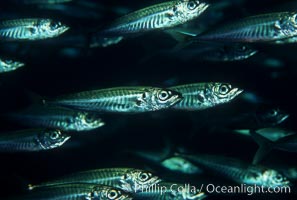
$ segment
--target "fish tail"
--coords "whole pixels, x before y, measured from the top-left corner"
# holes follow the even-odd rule
[[[252,137],[259,146],[259,148],[256,153],[253,160],[253,164],[257,164],[261,161],[262,161],[265,156],[272,150],[274,146],[274,142],[271,141],[259,134],[254,131],[250,131],[250,133]]]

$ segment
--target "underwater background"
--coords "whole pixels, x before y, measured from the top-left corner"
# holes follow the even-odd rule
[[[84,43],[80,36],[91,30],[102,27],[123,14],[157,3],[162,1],[101,0],[99,1],[89,1],[99,6],[86,9],[81,13],[75,10],[70,12],[37,9],[33,6],[0,2],[0,19],[35,17],[58,19],[70,26],[71,30],[60,36],[49,40],[19,43],[0,42],[0,53],[18,58],[26,62],[26,66],[12,73],[0,74],[0,88],[1,92],[0,105],[1,114],[17,111],[29,105],[34,101],[26,91],[34,92],[40,96],[49,98],[80,91],[121,86],[147,86],[166,87],[191,83],[206,82],[227,82],[244,89],[244,93],[233,101],[207,110],[189,112],[168,110],[139,114],[101,114],[106,123],[104,127],[88,132],[72,133],[70,142],[59,148],[48,151],[32,153],[0,153],[0,199],[5,199],[12,196],[24,194],[29,183],[38,183],[75,172],[91,169],[117,167],[130,167],[153,170],[161,177],[182,182],[208,182],[216,184],[233,184],[218,177],[198,176],[181,177],[180,175],[156,169],[147,160],[131,155],[130,151],[140,151],[163,152],[168,141],[175,147],[184,147],[193,152],[234,157],[251,163],[258,146],[251,138],[220,129],[220,124],[228,123],[246,113],[257,113],[261,108],[276,107],[285,111],[291,116],[279,126],[297,132],[296,115],[297,89],[296,85],[297,69],[297,45],[293,43],[284,45],[258,44],[253,45],[259,52],[254,56],[246,60],[230,62],[211,62],[195,57],[187,59],[171,54],[157,54],[160,50],[176,48],[177,42],[165,33],[160,31],[147,33],[106,48],[90,48],[78,45]],[[221,13],[219,24],[235,19],[263,13],[297,10],[297,1],[249,0],[226,0],[231,5]],[[273,150],[261,164],[272,166],[284,165],[297,166],[297,153]],[[247,198],[258,199],[295,199],[294,194],[258,194],[250,197],[245,194],[235,195],[226,195],[212,194],[206,199],[243,199]],[[26,128],[1,117],[0,133]],[[207,12],[194,21],[208,20]],[[296,192],[296,185],[292,185],[292,193]],[[220,1],[208,1],[209,4]]]

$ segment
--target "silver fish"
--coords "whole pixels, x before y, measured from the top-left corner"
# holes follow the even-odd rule
[[[162,166],[172,171],[179,172],[185,174],[197,174],[202,173],[201,169],[200,169],[192,163],[186,159],[178,156],[172,156],[174,157],[170,157],[162,161],[161,164]]]
[[[53,101],[50,101],[47,103],[63,106],[71,107],[77,109],[101,112],[114,112],[137,113],[144,112],[155,111],[168,108],[172,106],[181,100],[182,96],[177,92],[168,89],[164,89],[151,87],[121,87],[89,91],[59,97]]]
[[[156,189],[146,189],[144,188],[142,192],[137,193],[133,196],[137,199],[150,200],[152,199],[157,200],[201,200],[207,197],[205,193],[198,191],[198,187],[192,186],[185,184],[175,183],[165,182],[161,182],[154,188],[158,188]]]
[[[238,61],[245,60],[255,55],[258,51],[247,45],[244,45],[237,44],[233,45],[226,45],[220,48],[215,49],[207,51],[204,52],[198,55],[199,56],[203,57],[204,60],[218,62],[225,62]]]
[[[243,44],[221,45],[216,45],[218,44],[213,45],[207,44],[207,46],[201,45],[196,46],[192,46],[188,48],[183,49],[175,53],[174,55],[181,58],[182,60],[187,61],[191,59],[195,60],[199,60],[215,62],[228,62],[245,60],[255,55],[258,51],[250,46],[248,45]]]
[[[12,60],[5,59],[1,59],[0,57],[0,73],[9,72],[16,70],[21,67],[25,66],[25,64],[21,62]]]
[[[37,185],[29,185],[29,190],[32,190],[36,188],[67,184],[76,183],[86,183],[107,185],[113,187],[121,189],[127,192],[135,193],[141,191],[142,188],[149,187],[160,182],[161,180],[160,178],[147,171],[138,169],[128,168],[111,168],[107,169],[100,169],[81,172],[70,175],[54,181],[47,182]]]
[[[107,186],[102,185],[90,184],[68,184],[66,185],[60,185],[43,188],[39,190],[30,193],[24,196],[15,199],[30,200],[132,200],[131,195],[119,189]]]
[[[290,181],[285,177],[277,171],[269,168],[264,167],[257,165],[252,165],[248,164],[236,159],[227,157],[212,155],[197,154],[193,155],[186,155],[178,155],[192,162],[199,167],[212,174],[216,174],[226,178],[234,181],[240,184],[255,185],[262,186],[266,188],[269,187],[274,188],[280,186],[290,186]]]
[[[224,83],[197,83],[195,84],[191,84],[176,86],[169,88],[182,94],[183,98],[180,102],[173,106],[172,108],[176,109],[189,110],[201,110],[213,107],[224,103],[228,103],[236,97],[243,92],[243,90],[232,86],[232,85]]]
[[[8,134],[1,133],[0,136],[0,151],[3,152],[23,152],[40,151],[52,149],[62,146],[62,145],[71,138],[67,135],[62,133],[58,130],[36,129],[29,129],[31,130],[26,130],[14,132],[6,133]]]
[[[171,28],[185,23],[198,17],[210,6],[206,3],[201,2],[197,0],[173,0],[151,6],[131,13],[118,19],[113,23],[106,29],[102,31],[102,34],[107,35],[119,35],[136,33],[140,33],[158,29],[162,29]]]
[[[9,114],[8,116],[10,119],[18,121],[18,122],[27,126],[34,126],[52,128],[56,128],[65,131],[87,131],[95,129],[101,127],[105,124],[102,119],[95,115],[87,112],[78,111],[67,108],[51,106],[34,105],[24,110],[17,113]]]
[[[102,37],[96,38],[98,37],[94,36],[92,38],[91,36],[90,48],[101,47],[105,48],[106,47],[120,43],[120,42],[125,38],[121,36],[117,37],[108,38]]]
[[[70,28],[58,21],[54,21],[50,19],[33,18],[29,18],[27,19],[21,19],[9,20],[0,22],[0,41],[28,40],[39,40],[56,37],[62,34]]]
[[[228,42],[242,42],[246,43],[259,42],[271,42],[276,43],[279,41],[285,41],[289,42],[290,38],[297,36],[297,22],[296,18],[297,14],[296,12],[279,12],[277,13],[272,13],[259,15],[245,18],[240,20],[214,29],[197,36],[196,39],[199,41],[205,41]]]

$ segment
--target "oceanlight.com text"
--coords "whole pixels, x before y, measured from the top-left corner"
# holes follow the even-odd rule
[[[246,194],[250,196],[250,195],[257,194],[290,194],[292,189],[288,186],[283,186],[267,187],[256,185],[248,185],[244,184],[233,186],[222,185],[208,184],[201,184],[200,186],[196,186],[189,184],[183,184],[185,185],[178,184],[164,185],[160,184],[155,184],[149,187],[146,186],[136,185],[135,190],[135,192],[156,193],[160,193],[158,194],[163,195],[167,193],[189,193],[196,194],[200,192],[211,194]]]

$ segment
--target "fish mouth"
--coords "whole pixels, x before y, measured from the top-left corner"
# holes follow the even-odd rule
[[[172,97],[172,101],[171,105],[174,105],[178,103],[183,100],[184,97],[180,94],[176,93],[178,94],[173,95]]]
[[[290,115],[286,114],[284,114],[281,118],[280,122],[281,120],[281,122],[285,121],[288,117],[289,118]]]
[[[68,26],[62,26],[60,29],[60,34],[62,34],[69,30],[71,28]]]
[[[98,127],[101,127],[105,125],[106,123],[102,121],[101,121],[98,123]]]
[[[62,145],[63,144],[68,141],[71,137],[70,135],[66,135],[62,137],[64,138],[63,139],[60,144]]]
[[[233,98],[237,97],[239,95],[243,92],[245,91],[243,89],[235,88],[230,91],[230,96]]]
[[[153,185],[158,183],[162,181],[158,176],[153,176],[155,177],[152,177],[149,185]]]
[[[97,128],[104,126],[106,124],[103,120],[99,119],[101,120],[97,120],[95,124],[94,122],[94,126]]]
[[[204,12],[210,5],[211,4],[204,3],[200,3],[199,6],[198,13],[200,14]]]
[[[70,136],[66,135],[68,136],[64,136],[64,138],[62,142],[62,144],[63,144],[68,141],[71,137],[72,136]]]

